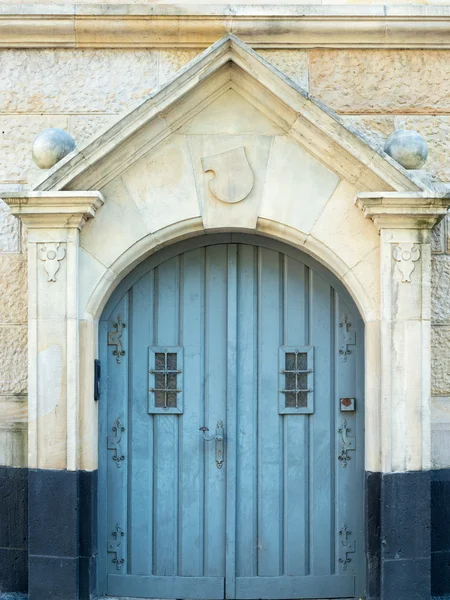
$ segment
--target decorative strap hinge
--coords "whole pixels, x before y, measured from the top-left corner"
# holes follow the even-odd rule
[[[125,428],[122,424],[119,417],[114,422],[112,429],[112,433],[108,437],[108,443],[107,448],[110,450],[114,450],[113,460],[118,468],[120,468],[122,462],[126,459],[121,449],[121,441],[123,432],[125,432]]]
[[[120,523],[116,523],[115,528],[110,537],[108,541],[108,545],[107,549],[108,553],[114,553],[114,558],[113,556],[112,561],[116,566],[116,570],[121,570],[122,566],[124,563],[123,553],[122,540],[125,534],[120,525]]]
[[[347,314],[344,314],[342,320],[339,324],[339,328],[343,328],[344,332],[343,337],[343,343],[340,348],[339,353],[343,362],[347,362],[347,356],[351,354],[352,352],[349,346],[356,344],[356,336],[355,332],[349,330],[353,326],[349,321]]]
[[[341,436],[341,452],[338,457],[338,460],[342,462],[343,469],[347,467],[347,462],[352,459],[348,453],[351,449],[353,452],[356,448],[356,441],[354,437],[349,437],[348,434],[351,430],[347,425],[347,420],[342,420],[338,430]]]
[[[339,535],[341,538],[341,548],[340,546],[342,556],[339,557],[338,562],[341,564],[344,571],[347,570],[347,566],[352,560],[348,555],[355,552],[356,544],[354,540],[349,539],[352,534],[345,522],[341,527],[339,531]]]
[[[122,318],[119,313],[116,320],[113,324],[114,331],[108,332],[108,345],[116,347],[112,354],[117,357],[116,358],[117,363],[120,364],[122,358],[125,354],[125,350],[123,348],[122,341],[123,329],[127,326],[123,322]]]

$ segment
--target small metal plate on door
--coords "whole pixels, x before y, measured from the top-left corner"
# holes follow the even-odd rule
[[[352,412],[356,410],[356,399],[354,398],[340,398],[340,408],[341,412]]]

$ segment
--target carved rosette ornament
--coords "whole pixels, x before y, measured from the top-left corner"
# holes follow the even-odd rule
[[[44,263],[44,267],[48,277],[48,282],[56,282],[56,275],[60,268],[60,262],[66,257],[66,250],[61,243],[45,243],[39,247],[39,257]]]
[[[415,264],[420,258],[420,249],[413,243],[400,243],[393,247],[393,257],[396,262],[397,260],[398,268],[402,275],[402,282],[411,282],[411,275],[415,268]]]

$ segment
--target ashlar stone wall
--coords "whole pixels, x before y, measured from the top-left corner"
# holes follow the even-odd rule
[[[61,127],[71,132],[78,144],[114,122],[122,112],[132,108],[197,54],[198,50],[107,50],[32,49],[26,50],[0,50],[0,185],[33,182],[40,173],[31,161],[31,145],[36,135],[45,127]],[[413,50],[261,50],[260,54],[283,72],[339,113],[347,124],[362,134],[371,145],[378,148],[395,129],[402,127],[415,129],[428,140],[430,151],[427,169],[442,179],[450,181],[450,52]],[[25,235],[18,221],[10,216],[5,205],[0,205],[0,465],[23,466],[27,463],[26,343],[27,335],[27,265]],[[447,221],[435,228],[433,244],[433,320],[432,443],[433,463],[436,468],[450,466],[450,231]]]

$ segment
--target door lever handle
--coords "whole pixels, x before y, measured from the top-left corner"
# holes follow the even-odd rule
[[[202,431],[202,436],[204,441],[209,442],[215,440],[216,462],[217,468],[221,469],[223,465],[224,459],[224,433],[223,422],[219,420],[216,426],[216,433],[211,435],[205,434],[210,430],[205,426],[200,427],[199,430]]]

